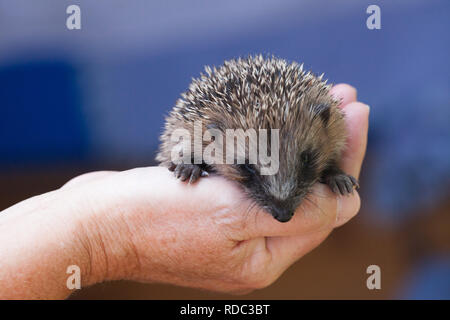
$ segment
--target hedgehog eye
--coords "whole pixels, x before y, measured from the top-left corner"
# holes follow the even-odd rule
[[[308,165],[310,163],[311,159],[311,155],[309,151],[304,151],[303,153],[302,151],[300,158],[301,156],[301,161],[303,166]]]

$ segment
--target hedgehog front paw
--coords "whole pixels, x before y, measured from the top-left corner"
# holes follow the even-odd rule
[[[357,179],[350,175],[343,173],[338,173],[333,175],[329,175],[323,178],[323,183],[327,184],[335,194],[347,195],[353,193],[354,188],[359,188],[359,185]]]
[[[182,181],[186,181],[189,177],[189,184],[196,182],[200,177],[207,176],[208,174],[207,172],[202,169],[199,165],[193,164],[177,164],[179,165],[172,164],[169,168],[170,171],[173,171],[176,178],[181,180]]]

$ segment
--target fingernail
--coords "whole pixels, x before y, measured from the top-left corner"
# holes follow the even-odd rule
[[[346,223],[358,213],[360,206],[360,199],[358,194],[355,190],[352,194],[345,196],[338,196],[337,203],[337,211],[336,218],[335,227],[338,227]]]

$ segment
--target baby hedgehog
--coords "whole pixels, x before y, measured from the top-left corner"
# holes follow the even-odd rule
[[[239,184],[251,199],[281,222],[289,221],[302,200],[309,194],[314,183],[319,182],[327,184],[334,193],[345,195],[353,192],[353,188],[358,186],[356,179],[342,171],[338,166],[346,139],[346,131],[344,115],[338,107],[339,103],[328,94],[331,86],[309,72],[303,71],[303,65],[276,58],[265,58],[259,56],[227,61],[219,68],[205,68],[206,75],[202,73],[200,79],[194,79],[189,88],[176,103],[166,120],[165,130],[161,137],[161,145],[156,159],[183,181],[195,182],[200,176],[206,176],[210,173],[220,175]],[[276,129],[278,136],[278,150],[270,150],[270,154],[277,151],[276,164],[277,171],[272,174],[262,174],[263,165],[259,159],[253,163],[249,160],[249,136],[244,142],[245,157],[244,161],[212,163],[194,157],[195,150],[194,141],[189,142],[191,153],[187,157],[189,161],[173,162],[173,152],[181,154],[182,139],[178,140],[172,138],[173,131],[183,129],[195,135],[195,124],[200,121],[202,135],[206,130],[214,129],[226,135],[227,129],[256,129],[267,129],[268,134]],[[202,140],[200,146],[200,154],[214,138],[207,141]],[[272,146],[271,139],[267,138],[268,144]]]

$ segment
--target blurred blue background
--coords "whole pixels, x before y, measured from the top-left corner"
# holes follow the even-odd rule
[[[122,168],[152,164],[165,116],[193,77],[197,77],[205,65],[220,65],[225,59],[259,53],[270,54],[293,61],[304,62],[306,67],[319,74],[324,73],[331,83],[345,82],[357,87],[359,99],[371,106],[370,132],[367,157],[361,180],[364,217],[370,224],[397,229],[428,214],[445,202],[450,194],[450,60],[450,2],[446,0],[416,1],[412,0],[386,1],[304,1],[286,0],[219,1],[179,0],[171,1],[119,0],[53,1],[0,0],[0,171],[14,172],[65,165],[78,167]],[[392,297],[428,297],[421,288],[443,278],[450,279],[450,269],[438,267],[439,277],[433,277],[433,262],[419,270],[427,270],[416,286],[412,285]],[[66,7],[75,3],[81,7],[81,30],[67,30],[66,25]],[[381,7],[381,30],[368,30],[366,9],[372,3]],[[433,297],[450,298],[449,287]],[[449,207],[443,207],[444,215],[450,215]]]

